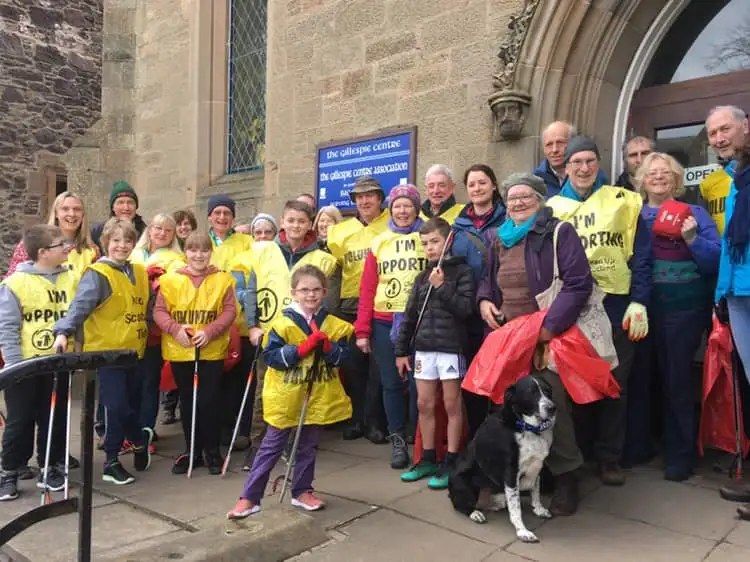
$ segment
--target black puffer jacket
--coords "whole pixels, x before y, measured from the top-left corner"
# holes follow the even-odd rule
[[[444,283],[438,289],[433,289],[417,334],[413,337],[418,317],[430,285],[428,279],[431,272],[436,264],[432,261],[415,281],[405,310],[403,319],[395,345],[395,353],[397,357],[408,356],[416,350],[423,351],[436,351],[448,353],[465,353],[467,344],[467,330],[466,321],[474,312],[475,287],[471,268],[462,256],[447,256],[443,261]]]

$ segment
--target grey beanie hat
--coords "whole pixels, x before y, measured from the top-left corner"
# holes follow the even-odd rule
[[[274,228],[277,234],[279,229],[277,223],[275,219],[272,215],[265,213],[258,213],[252,220],[250,226],[251,232],[252,232],[256,224],[261,221],[266,221],[270,223]]]
[[[518,172],[510,175],[499,185],[499,193],[503,203],[507,203],[507,194],[510,188],[517,185],[525,185],[530,187],[540,194],[542,199],[546,198],[547,194],[547,187],[543,179],[531,173],[523,172]]]
[[[598,159],[600,159],[599,149],[594,140],[589,137],[581,135],[570,138],[564,153],[564,163],[567,164],[571,157],[578,152],[587,151],[591,151],[595,153]]]

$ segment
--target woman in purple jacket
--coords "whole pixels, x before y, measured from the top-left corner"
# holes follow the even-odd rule
[[[713,290],[719,263],[721,244],[716,226],[707,211],[702,207],[675,201],[685,192],[682,167],[672,156],[662,153],[653,153],[645,157],[633,181],[645,200],[640,214],[650,231],[653,257],[653,286],[649,320],[653,326],[650,335],[650,344],[639,350],[639,354],[655,352],[662,395],[665,469],[664,476],[667,480],[682,481],[692,474],[696,457],[696,417],[695,400],[698,380],[692,374],[693,359],[704,332],[710,321]],[[654,450],[650,442],[651,385],[649,368],[639,368],[632,371],[628,385],[629,403],[626,452],[630,454],[633,463],[649,460],[647,456],[638,457],[638,452],[644,455]]]
[[[478,287],[477,296],[481,316],[490,329],[498,329],[504,322],[539,310],[535,297],[547,289],[552,281],[554,264],[553,239],[554,230],[559,221],[544,204],[547,189],[543,179],[524,172],[510,175],[500,187],[500,193],[507,210],[507,219],[489,234],[488,241],[490,249],[487,266]],[[592,290],[593,280],[588,260],[578,235],[572,225],[564,222],[558,232],[557,257],[563,288],[547,312],[539,338],[542,343],[563,332],[575,323]],[[577,444],[571,412],[571,402],[556,373],[546,369],[534,374],[539,378],[547,381],[552,389],[552,399],[558,407],[552,447],[545,463],[557,482],[549,511],[556,515],[571,515],[576,511],[578,502],[578,488],[574,471],[582,465],[583,459]]]

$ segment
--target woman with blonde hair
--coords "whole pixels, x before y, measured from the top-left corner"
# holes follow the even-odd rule
[[[185,266],[185,259],[176,233],[177,227],[175,219],[167,213],[157,213],[140,237],[130,257],[130,261],[134,263],[140,263],[147,267],[158,266],[166,272],[175,270]]]
[[[711,317],[713,280],[719,270],[720,240],[716,226],[707,211],[702,206],[685,204],[677,199],[685,193],[683,179],[684,169],[671,155],[655,152],[645,157],[634,178],[635,187],[645,200],[640,214],[651,232],[653,285],[649,315],[651,348],[640,349],[638,353],[655,353],[661,382],[664,426],[663,431],[665,466],[664,479],[681,482],[691,476],[696,459],[696,420],[695,397],[698,391],[692,372],[693,357]],[[625,459],[632,464],[648,460],[653,450],[650,440],[650,379],[648,369],[633,369],[628,382],[628,417]]]
[[[78,195],[69,191],[64,191],[56,197],[51,207],[47,222],[51,225],[59,226],[70,248],[67,262],[80,278],[86,266],[98,260],[98,249],[91,239],[83,199]],[[13,273],[19,264],[30,259],[21,240],[14,250],[9,266],[6,277]]]
[[[321,208],[318,212],[313,223],[313,230],[318,237],[320,249],[330,253],[327,244],[327,235],[329,227],[342,221],[343,217],[340,211],[335,206],[329,205]]]

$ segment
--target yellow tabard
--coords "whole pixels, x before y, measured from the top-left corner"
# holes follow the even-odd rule
[[[707,176],[700,184],[700,189],[701,195],[708,205],[708,211],[715,223],[720,236],[723,235],[725,224],[725,203],[731,187],[732,178],[723,168],[719,168]]]
[[[628,294],[630,290],[631,273],[627,263],[632,255],[637,222],[642,204],[641,195],[622,188],[611,186],[602,186],[585,201],[581,202],[558,195],[548,200],[547,205],[553,209],[555,216],[572,224],[578,233],[589,261],[594,278],[603,291],[610,294]]]
[[[158,266],[162,268],[167,272],[171,272],[181,268],[186,265],[184,253],[175,251],[170,248],[160,248],[148,255],[145,248],[135,248],[129,257],[130,263],[138,263],[143,265],[147,268],[150,266]]]
[[[214,244],[210,263],[219,269],[227,272],[229,264],[236,255],[251,248],[253,243],[252,237],[246,234],[238,232],[234,232],[219,245]]]
[[[105,277],[110,285],[111,295],[86,318],[83,328],[84,336],[83,351],[101,351],[119,349],[135,350],[138,354],[139,358],[143,358],[148,330],[146,322],[147,307],[149,296],[149,283],[145,268],[139,264],[132,264],[135,281],[134,285],[126,274],[105,263],[97,262],[89,267]]]
[[[303,265],[313,265],[321,269],[328,279],[334,272],[337,265],[335,258],[322,250],[315,250],[306,254],[290,269],[281,250],[276,242],[270,241],[254,243],[252,261],[252,271],[256,274],[257,290],[257,302],[259,326],[267,333],[271,322],[282,314],[283,309],[291,303],[291,278],[293,271]]]
[[[427,266],[427,260],[418,232],[404,235],[389,231],[379,234],[372,243],[372,251],[378,261],[378,282],[373,309],[378,312],[404,312],[416,276]]]
[[[457,203],[438,216],[446,220],[450,225],[454,225],[453,224],[460,213],[465,206],[465,204]],[[420,217],[423,221],[427,221],[430,217],[426,216],[422,210],[420,213]]]
[[[2,283],[9,287],[18,299],[22,317],[20,339],[22,357],[26,359],[37,356],[54,354],[53,344],[55,338],[52,331],[53,324],[65,315],[73,298],[78,279],[71,270],[66,270],[57,275],[54,284],[42,275],[22,272],[15,272]],[[71,341],[68,349],[72,349]]]
[[[76,285],[87,267],[96,261],[98,253],[96,249],[88,247],[80,251],[76,249],[72,249],[69,253],[65,263],[71,268],[71,270],[75,277]]]
[[[230,273],[216,272],[208,275],[197,289],[188,276],[177,272],[164,274],[160,279],[160,291],[172,319],[182,325],[190,325],[197,331],[216,320],[223,309],[223,302],[227,291],[234,292],[234,282]],[[162,357],[169,361],[193,361],[195,356],[194,347],[183,347],[169,333],[163,333],[161,340]],[[207,360],[222,360],[226,358],[229,342],[229,330],[210,342],[200,350],[200,358]]]
[[[350,418],[352,414],[351,402],[344,390],[339,377],[338,369],[326,365],[322,358],[319,361],[319,369],[312,369],[316,353],[311,353],[296,366],[288,370],[280,370],[270,367],[266,370],[262,392],[264,420],[271,426],[282,429],[296,426],[298,421],[310,376],[317,373],[304,422],[305,425],[324,425],[336,423]],[[282,315],[273,322],[271,329],[288,344],[299,345],[308,337],[291,319]],[[352,336],[353,326],[329,314],[324,320],[320,329],[327,334],[333,342]]]
[[[341,298],[359,298],[360,282],[364,266],[364,262],[367,254],[370,250],[373,239],[378,235],[387,230],[388,226],[389,213],[386,209],[371,223],[365,227],[358,219],[352,218],[330,227],[328,233],[328,246],[331,253],[342,266],[342,273]]]

